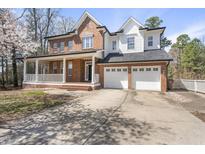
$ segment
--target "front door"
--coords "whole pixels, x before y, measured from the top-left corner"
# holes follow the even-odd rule
[[[92,63],[90,61],[86,61],[85,64],[85,81],[91,81],[92,77]]]
[[[88,81],[91,81],[92,75],[92,65],[88,65]]]

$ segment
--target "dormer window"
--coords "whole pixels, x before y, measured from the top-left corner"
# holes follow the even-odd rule
[[[152,47],[153,45],[153,36],[149,36],[148,39],[148,47]]]
[[[87,37],[83,37],[82,40],[83,49],[86,49],[93,48],[93,36],[85,36]]]
[[[133,37],[128,37],[127,40],[127,48],[128,50],[136,48],[135,47],[135,38]]]
[[[116,50],[116,41],[112,41],[112,50]]]

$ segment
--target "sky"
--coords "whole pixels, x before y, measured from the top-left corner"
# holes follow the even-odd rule
[[[145,20],[150,17],[153,16],[159,16],[163,21],[162,26],[165,26],[166,28],[164,35],[174,43],[176,40],[177,36],[184,33],[188,34],[191,38],[195,38],[196,37],[200,39],[205,41],[205,9],[169,9],[160,9],[162,8],[156,9],[102,9],[99,8],[95,9],[91,8],[85,9],[80,8],[78,9],[72,9],[68,8],[70,9],[60,9],[60,14],[67,16],[73,17],[76,20],[78,20],[85,10],[86,10],[104,25],[106,25],[111,32],[117,31],[126,20],[131,16],[133,17],[143,24],[144,24]]]

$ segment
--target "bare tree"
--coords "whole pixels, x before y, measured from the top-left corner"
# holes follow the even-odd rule
[[[56,32],[54,33],[59,34],[63,34],[68,32],[71,31],[75,23],[75,20],[71,17],[59,16],[57,21]]]
[[[30,32],[30,34],[34,40],[39,42],[40,46],[40,52],[45,53],[46,51],[46,40],[44,40],[44,36],[45,37],[49,35],[54,31],[52,28],[55,23],[55,20],[58,14],[58,10],[56,9],[46,8],[48,9],[41,9],[31,8],[33,9],[28,9],[28,11],[26,15],[26,22]]]

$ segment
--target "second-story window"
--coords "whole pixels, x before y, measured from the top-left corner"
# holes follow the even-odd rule
[[[54,52],[58,51],[58,43],[53,43],[53,50]]]
[[[64,42],[60,42],[60,52],[64,52]]]
[[[68,43],[68,48],[71,49],[73,45],[73,41],[69,40]]]
[[[153,45],[153,36],[149,36],[148,39],[148,47],[154,46]]]
[[[135,38],[133,37],[128,37],[127,40],[127,48],[128,50],[136,48],[135,47]]]
[[[112,50],[116,50],[116,41],[112,41]]]
[[[83,49],[92,48],[93,46],[93,37],[91,36],[87,37],[83,37],[82,39],[82,43]]]

